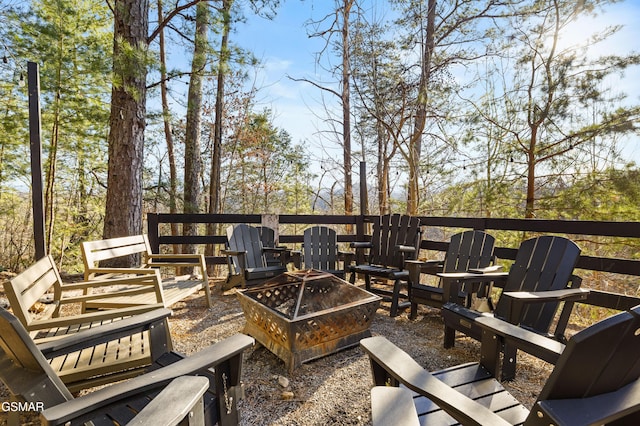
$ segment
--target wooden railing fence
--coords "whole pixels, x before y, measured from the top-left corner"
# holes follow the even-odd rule
[[[556,220],[491,218],[431,217],[421,217],[421,221],[427,231],[421,245],[422,249],[436,251],[446,251],[448,237],[441,240],[430,239],[428,230],[432,227],[456,230],[473,229],[491,231],[505,231],[563,235],[569,238],[606,237],[628,238],[640,248],[640,222],[567,221]],[[180,214],[148,213],[147,218],[147,227],[150,242],[154,251],[160,252],[162,246],[176,244],[212,245],[223,247],[226,240],[225,229],[229,224],[244,223],[259,225],[263,223],[263,216],[258,214]],[[366,215],[277,215],[277,222],[280,230],[279,241],[283,244],[302,244],[304,227],[318,224],[334,226],[338,232],[338,241],[344,243],[355,241],[365,241],[369,238],[367,225],[377,216]],[[607,272],[640,277],[640,259],[614,258],[582,255],[576,268],[584,270]],[[219,224],[219,235],[173,236],[169,234],[169,227],[161,225],[172,223]],[[640,300],[622,295],[606,296],[610,293],[596,292],[589,302],[596,305],[617,308],[624,308]],[[495,250],[498,258],[511,260],[515,259],[516,247],[499,247]],[[207,264],[223,264],[227,261],[221,256],[207,256]],[[302,225],[295,234],[281,232],[292,226]],[[345,233],[344,229],[353,229],[351,233]]]

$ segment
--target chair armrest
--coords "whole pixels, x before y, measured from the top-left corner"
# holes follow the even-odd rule
[[[631,419],[636,418],[640,410],[640,380],[637,379],[629,384],[615,391],[585,398],[537,401],[532,410],[540,411],[547,416],[542,418],[541,423],[550,424],[609,424],[630,415],[637,414],[626,421],[634,423]]]
[[[396,248],[395,249],[403,253],[414,253],[416,252],[416,248],[412,246],[398,245],[394,247]]]
[[[263,251],[267,252],[278,253],[282,253],[287,251],[288,249],[288,248],[283,246],[280,246],[276,247],[263,247]]]
[[[519,323],[525,304],[551,302],[556,301],[573,302],[586,300],[589,294],[589,289],[577,288],[573,289],[567,289],[536,292],[505,292],[500,296],[506,298],[510,305],[508,321],[514,324]]]
[[[360,340],[360,345],[370,357],[373,369],[377,371],[383,370],[397,381],[406,386],[411,390],[427,397],[462,424],[467,425],[509,425],[506,421],[492,411],[448,386],[426,371],[409,355],[381,336],[376,336]],[[375,383],[381,385],[385,383]]]
[[[481,273],[459,272],[438,273],[436,274],[438,277],[450,279],[463,282],[474,282],[501,281],[505,282],[508,276],[508,272],[495,271],[493,272]]]
[[[201,418],[204,425],[204,407],[202,403],[204,394],[209,387],[209,381],[206,377],[186,376],[182,376],[175,379],[166,387],[145,407],[130,421],[134,425],[149,425],[168,426],[177,424],[187,416],[191,416],[189,424],[198,424],[190,422],[196,418]]]
[[[247,252],[245,251],[237,251],[225,249],[223,249],[222,248],[221,253],[227,256],[239,256],[246,255]]]
[[[241,356],[243,351],[254,344],[254,339],[243,334],[237,334],[218,342],[189,357],[183,359],[159,369],[107,387],[53,407],[47,410],[47,416],[51,424],[63,424],[75,417],[82,414],[107,405],[109,400],[120,395],[125,399],[144,391],[164,386],[175,378],[186,375],[193,375],[200,371],[211,368],[224,363],[236,357]]]
[[[351,248],[359,249],[372,248],[373,246],[371,242],[351,242],[350,245]]]
[[[338,254],[339,258],[344,260],[346,265],[346,263],[350,263],[355,257],[356,253],[348,251],[340,251],[339,249]]]
[[[411,280],[413,284],[419,284],[420,280],[420,274],[435,275],[443,270],[443,260],[415,260],[411,259],[409,260],[405,260],[405,266],[409,271],[411,276]]]
[[[148,305],[112,309],[92,312],[69,316],[36,320],[33,321],[26,327],[29,332],[59,327],[64,327],[72,325],[76,325],[98,321],[122,318],[140,314],[163,308],[163,304],[152,304]]]
[[[396,424],[407,426],[420,426],[417,412],[411,394],[408,390],[395,387],[385,386],[376,386],[371,389],[371,399],[372,421],[373,426],[386,426]]]
[[[47,357],[54,357],[70,353],[82,349],[111,341],[124,336],[128,336],[134,333],[148,330],[165,321],[171,315],[171,311],[165,308],[161,308],[90,329],[85,330],[54,340],[37,345],[41,352]]]
[[[479,316],[474,320],[482,329],[490,333],[494,336],[500,337],[504,342],[512,345],[544,361],[555,364],[561,354],[564,351],[565,345],[558,341],[491,316]]]
[[[492,265],[482,268],[472,268],[468,270],[468,272],[476,274],[484,274],[501,271],[504,267],[501,265]]]

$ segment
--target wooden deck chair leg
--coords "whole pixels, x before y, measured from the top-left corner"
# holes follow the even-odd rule
[[[371,279],[370,275],[366,274],[364,278],[365,278],[365,288],[367,291],[371,291]]]
[[[505,344],[503,350],[503,359],[501,375],[500,380],[505,381],[509,381],[515,379],[517,348],[512,345]]]
[[[412,320],[414,320],[417,316],[418,303],[411,303],[409,319]]]
[[[219,423],[220,426],[227,426],[237,425],[239,421],[239,416],[237,406],[242,393],[240,379],[241,373],[242,353],[220,364],[215,369],[215,386],[217,397],[220,416]]]
[[[399,302],[400,296],[400,292],[403,282],[407,282],[408,290],[410,292],[411,285],[410,281],[404,281],[400,279],[396,279],[394,283],[393,292],[390,310],[390,316],[395,318],[398,314],[398,309],[403,308],[409,307],[409,302],[401,303]]]
[[[456,331],[454,328],[445,326],[444,329],[444,345],[443,345],[445,349],[453,348],[455,344],[455,335]]]
[[[492,376],[497,379],[500,366],[500,359],[502,340],[493,333],[483,328],[481,340],[481,363]]]

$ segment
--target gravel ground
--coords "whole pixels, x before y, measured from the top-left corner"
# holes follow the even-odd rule
[[[245,396],[239,403],[241,425],[301,425],[366,425],[371,423],[369,393],[372,381],[368,358],[357,346],[304,364],[289,375],[283,362],[261,345],[257,344],[245,353],[242,378]],[[438,310],[421,306],[417,320],[409,321],[407,311],[395,318],[388,316],[388,304],[383,303],[371,325],[372,334],[384,336],[407,352],[429,371],[479,359],[479,343],[467,338],[459,338],[454,349],[442,349],[443,327]],[[214,286],[212,308],[206,308],[203,291],[173,306],[173,314],[169,321],[175,349],[188,355],[235,333],[242,332],[245,320],[234,289],[223,294]],[[504,385],[526,406],[530,408],[552,367],[525,354],[519,357],[517,379]],[[0,383],[0,400],[7,400],[6,391]],[[24,424],[38,424],[33,417],[24,418]],[[0,421],[6,423],[6,413],[0,413]]]
[[[369,394],[372,383],[369,360],[358,346],[304,364],[290,374],[281,360],[261,345],[257,344],[245,353],[243,370],[244,398],[240,403],[241,425],[366,425],[371,423]],[[429,371],[479,359],[479,343],[467,338],[459,338],[454,349],[442,349],[443,325],[438,310],[422,306],[416,320],[409,320],[407,311],[395,318],[388,317],[388,303],[383,303],[371,325],[372,334],[384,336],[407,352]],[[243,330],[245,321],[234,291],[223,294],[214,290],[215,305],[207,310],[201,297],[174,305],[170,325],[176,349],[188,354],[195,352],[211,343]],[[518,379],[505,385],[526,406],[531,406],[552,367],[523,353],[519,361]],[[286,388],[279,383],[280,376],[286,378]]]

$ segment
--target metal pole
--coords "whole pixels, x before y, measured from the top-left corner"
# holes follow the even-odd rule
[[[37,261],[46,255],[45,234],[45,221],[42,170],[41,118],[40,111],[40,101],[39,97],[40,91],[39,72],[38,63],[28,62],[27,66],[28,82],[29,116],[30,143],[31,163],[33,224],[35,257]]]
[[[368,194],[366,178],[366,162],[362,161],[360,164],[360,210],[362,215],[368,215]]]

